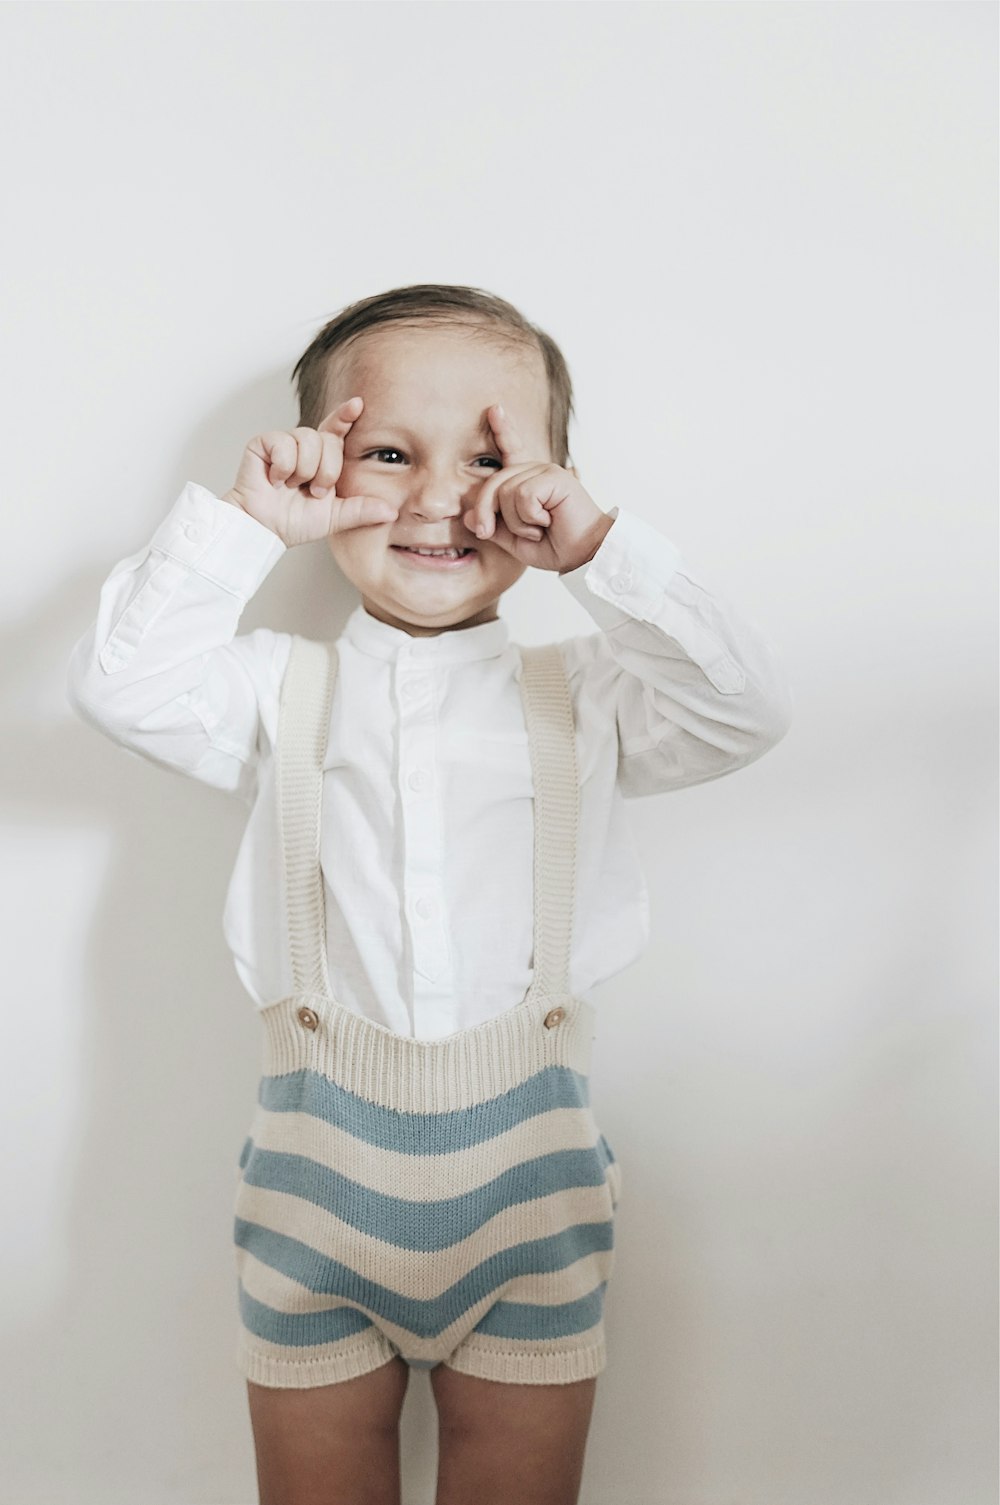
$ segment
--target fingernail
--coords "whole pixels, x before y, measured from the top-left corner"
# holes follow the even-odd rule
[[[504,408],[502,404],[498,404],[496,409],[499,416],[502,417],[506,416]]]

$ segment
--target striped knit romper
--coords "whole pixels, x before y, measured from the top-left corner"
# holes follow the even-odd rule
[[[281,694],[276,761],[281,842],[286,878],[293,994],[263,1008],[262,1072],[254,1118],[240,1156],[233,1226],[240,1310],[236,1361],[244,1377],[264,1386],[304,1388],[347,1380],[400,1356],[415,1369],[443,1364],[473,1376],[510,1383],[566,1383],[593,1376],[605,1368],[604,1297],[614,1260],[614,1216],[620,1190],[620,1168],[590,1109],[588,1080],[596,1010],[568,992],[579,792],[573,711],[562,658],[557,646],[521,647],[521,688],[534,786],[534,956],[532,981],[522,1002],[485,1022],[431,1042],[403,1036],[340,1004],[330,995],[319,840],[323,767],[337,664],[336,645],[295,637]]]

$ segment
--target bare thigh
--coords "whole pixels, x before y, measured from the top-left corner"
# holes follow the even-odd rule
[[[306,1389],[265,1388],[247,1380],[249,1407],[255,1445],[260,1505],[400,1505],[399,1422],[410,1372],[403,1358],[397,1356],[374,1371],[344,1382]]]
[[[500,1383],[462,1374],[442,1364],[429,1371],[440,1424],[437,1505],[541,1505],[577,1505],[585,1451],[598,1377],[566,1384],[526,1385]]]

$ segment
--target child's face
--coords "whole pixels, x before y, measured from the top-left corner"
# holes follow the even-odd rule
[[[345,575],[356,585],[369,614],[417,636],[495,620],[499,598],[527,568],[492,540],[479,540],[463,523],[484,481],[504,465],[486,415],[488,407],[501,401],[534,459],[550,462],[547,383],[540,353],[516,354],[472,339],[460,330],[388,327],[367,333],[347,355],[343,374],[335,374],[328,389],[325,413],[355,394],[364,399],[364,408],[345,438],[343,469],[337,487],[338,496],[367,495],[387,500],[400,510],[394,522],[357,527],[329,537],[330,550]],[[459,563],[428,564],[400,550],[399,545],[473,548],[475,552]]]

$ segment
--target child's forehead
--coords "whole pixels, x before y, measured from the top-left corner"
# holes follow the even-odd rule
[[[473,339],[464,331],[380,330],[361,340],[331,372],[331,397],[337,402],[357,393],[365,399],[365,411],[440,407],[477,413],[477,421],[486,425],[485,408],[508,398],[523,410],[546,409],[548,398],[546,374],[540,353]]]

